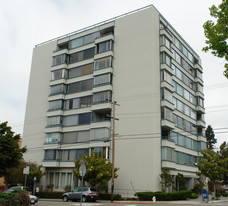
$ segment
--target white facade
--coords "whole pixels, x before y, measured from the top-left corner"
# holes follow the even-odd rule
[[[93,26],[38,45],[34,48],[27,103],[23,139],[23,146],[27,145],[28,151],[24,156],[25,159],[42,164],[47,174],[41,185],[54,184],[55,190],[63,190],[66,185],[77,186],[78,182],[72,173],[75,159],[80,158],[82,154],[89,154],[93,152],[111,161],[112,147],[112,120],[106,116],[112,114],[112,106],[111,101],[116,101],[121,106],[116,106],[116,116],[120,120],[116,122],[115,133],[115,167],[119,168],[118,177],[115,181],[115,192],[127,196],[132,196],[135,191],[157,191],[161,189],[160,180],[161,168],[165,168],[174,176],[181,172],[188,180],[188,188],[193,186],[193,179],[197,170],[194,164],[199,156],[199,150],[205,147],[205,137],[202,136],[205,126],[203,115],[205,111],[203,104],[204,97],[203,92],[202,70],[199,57],[192,49],[153,6],[144,8]]]

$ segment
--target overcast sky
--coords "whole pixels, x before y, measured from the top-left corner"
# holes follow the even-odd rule
[[[214,129],[218,142],[217,146],[227,139],[228,133],[228,81],[222,74],[223,70],[224,60],[216,58],[211,53],[202,53],[202,47],[206,45],[202,25],[206,20],[211,19],[208,9],[212,4],[219,5],[222,0],[120,0],[19,0],[10,0],[4,1],[2,0],[0,8],[0,26],[1,30],[0,35],[1,48],[0,53],[1,63],[0,86],[0,122],[8,121],[15,133],[23,134],[23,127],[30,70],[33,49],[35,45],[51,39],[94,24],[148,5],[153,4],[157,9],[182,36],[201,57],[204,71],[203,76],[204,84],[206,115],[206,124],[211,125]]]

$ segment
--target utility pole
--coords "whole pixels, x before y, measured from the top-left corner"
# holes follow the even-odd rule
[[[112,143],[112,177],[111,192],[111,202],[113,202],[114,198],[114,170],[115,166],[114,168],[115,154],[115,120],[119,120],[119,119],[115,117],[115,107],[116,105],[121,106],[115,101],[111,102],[111,103],[113,107],[112,110],[112,116],[108,116],[111,118],[112,118],[113,122],[113,128]]]

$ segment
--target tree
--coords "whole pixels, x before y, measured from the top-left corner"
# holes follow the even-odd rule
[[[225,166],[228,172],[228,144],[224,141],[220,146],[219,154],[222,162],[224,162],[222,163],[226,165]],[[228,173],[226,173],[224,177],[224,181],[223,182],[224,184],[228,184]]]
[[[83,155],[82,158],[86,163],[86,173],[84,177],[84,180],[90,183],[92,187],[96,187],[96,188],[98,191],[105,190],[107,189],[107,185],[112,176],[112,163],[101,157],[93,155],[89,156]],[[75,170],[73,171],[75,175],[81,179],[81,177],[79,173],[79,168],[81,165],[81,163],[82,161],[78,159],[79,160],[75,161]],[[114,171],[114,178],[116,178],[119,176],[115,173],[118,171],[118,168],[115,168]]]
[[[8,122],[4,122],[0,124],[0,166],[1,164],[0,171],[0,177],[2,177],[5,175],[6,175],[7,168],[13,168],[17,167],[20,163],[20,161],[23,157],[23,153],[27,152],[26,151],[26,147],[24,147],[20,149],[19,144],[20,136],[19,134],[15,135],[14,134],[12,131],[10,126],[7,126]]]
[[[24,167],[28,166],[30,167],[30,171],[28,175],[27,176],[27,185],[29,185],[32,189],[32,187],[34,183],[34,177],[36,177],[36,182],[39,183],[41,179],[42,176],[46,174],[41,169],[42,165],[37,165],[36,163],[32,162],[27,162],[23,160],[21,160],[19,165],[15,168],[8,168],[7,170],[7,174],[4,176],[5,182],[8,185],[24,184],[25,176],[23,173],[23,168],[26,168]]]
[[[200,157],[199,160],[198,165],[197,163],[198,169],[201,171],[197,174],[199,175],[203,174],[206,178],[207,176],[213,184],[214,186],[214,193],[215,191],[215,183],[224,179],[225,175],[227,172],[226,166],[223,160],[222,162],[219,153],[207,148],[207,149],[201,151],[203,157]]]
[[[160,182],[162,187],[162,191],[165,192],[165,189],[168,187],[172,186],[175,181],[174,182],[174,177],[170,174],[164,169],[162,169],[162,174],[160,174],[161,182]]]
[[[214,148],[214,144],[217,143],[217,139],[216,141],[215,136],[213,129],[209,124],[205,132],[205,134],[207,141],[206,145],[207,143],[207,147],[208,149],[212,149]]]
[[[177,189],[178,191],[182,190],[186,190],[187,189],[186,184],[186,179],[183,174],[179,173],[178,173],[176,177],[177,187]]]
[[[205,43],[208,45],[203,48],[203,51],[208,52],[210,49],[212,54],[220,58],[225,58],[226,61],[228,61],[228,45],[227,41],[228,35],[228,0],[222,0],[222,2],[217,8],[214,4],[211,8],[209,8],[211,16],[217,19],[216,23],[210,20],[204,23],[203,28],[204,28],[204,32],[206,39]],[[227,79],[228,77],[228,65],[226,62],[224,67],[225,67],[224,75]]]

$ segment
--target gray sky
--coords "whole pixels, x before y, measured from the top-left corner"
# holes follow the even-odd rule
[[[30,70],[33,49],[35,45],[48,40],[85,27],[131,11],[148,5],[153,4],[157,9],[182,36],[200,56],[202,60],[204,85],[206,114],[206,124],[213,127],[218,141],[218,145],[227,140],[228,132],[228,81],[222,74],[223,70],[224,60],[215,57],[209,53],[204,53],[201,51],[205,41],[202,25],[206,20],[211,19],[208,8],[213,4],[219,5],[222,0],[128,0],[19,0],[21,1],[10,0],[4,1],[2,0],[0,10],[0,26],[1,30],[0,35],[1,48],[0,53],[1,60],[0,91],[0,122],[7,121],[12,127],[14,132],[22,134]]]

